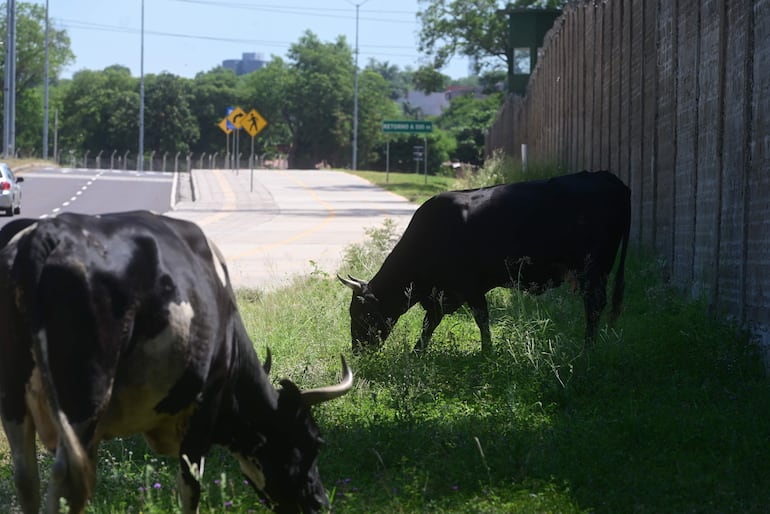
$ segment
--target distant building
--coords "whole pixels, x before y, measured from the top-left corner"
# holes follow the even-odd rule
[[[404,96],[397,100],[404,110],[414,115],[433,116],[440,116],[446,108],[448,108],[452,99],[458,96],[468,95],[472,95],[476,98],[483,98],[480,86],[449,86],[445,91],[441,92],[426,93],[418,90],[411,90],[405,91]]]
[[[222,66],[233,71],[238,75],[244,75],[258,70],[264,67],[268,63],[263,58],[262,54],[254,53],[243,53],[241,59],[230,59],[222,61]]]

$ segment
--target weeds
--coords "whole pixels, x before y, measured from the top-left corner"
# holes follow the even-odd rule
[[[402,316],[381,350],[348,358],[355,375],[355,388],[344,398],[318,406],[314,411],[326,443],[319,460],[320,475],[329,489],[334,513],[433,512],[437,513],[580,512],[729,512],[764,513],[770,509],[770,390],[758,351],[738,328],[706,315],[706,304],[687,300],[666,283],[660,263],[629,254],[627,261],[625,308],[615,327],[607,327],[605,315],[594,347],[583,348],[584,313],[581,298],[562,286],[538,296],[499,288],[488,293],[494,352],[481,353],[478,329],[468,309],[460,309],[440,324],[428,349],[418,356],[411,351],[424,314],[417,306]],[[288,377],[307,388],[337,381],[340,353],[350,354],[349,290],[327,275],[316,273],[276,292],[240,291],[238,298],[243,319],[261,357],[268,345],[275,355],[271,380]],[[88,512],[178,512],[175,487],[176,461],[157,458],[139,437],[108,442],[100,447],[97,492]],[[224,451],[216,448],[206,457],[201,512],[261,512],[264,508]],[[369,231],[369,241],[348,251],[343,269],[358,277],[371,277],[392,246],[393,228],[386,225]],[[0,511],[12,511],[11,469],[6,452],[0,462]]]

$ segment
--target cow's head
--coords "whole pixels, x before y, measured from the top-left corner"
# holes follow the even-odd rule
[[[386,340],[391,331],[394,321],[386,315],[380,301],[369,289],[367,282],[350,276],[346,279],[337,274],[338,279],[352,290],[353,294],[350,306],[351,328],[352,348],[354,353],[359,352],[363,346],[372,349],[377,347]]]
[[[277,513],[314,513],[328,507],[328,500],[317,467],[317,459],[322,442],[319,430],[311,415],[311,406],[345,395],[352,388],[353,375],[343,356],[343,379],[334,386],[302,391],[290,380],[282,380],[278,394],[277,409],[266,427],[261,419],[261,427],[255,437],[251,434],[252,447],[243,449],[236,453],[241,470],[260,496]]]

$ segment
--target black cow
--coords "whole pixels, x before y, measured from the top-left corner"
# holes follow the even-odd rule
[[[321,439],[309,407],[344,394],[352,387],[352,374],[343,357],[343,380],[336,386],[304,391],[286,379],[277,391],[268,379],[270,356],[262,366],[243,325],[222,255],[195,224],[146,212],[129,212],[92,216],[66,213],[50,219],[13,222],[0,231],[0,310],[2,333],[0,340],[0,412],[11,449],[18,500],[25,513],[38,513],[41,504],[34,434],[56,455],[48,484],[47,511],[59,513],[59,498],[66,499],[70,512],[81,512],[94,488],[97,449],[101,440],[142,432],[154,451],[181,459],[177,480],[184,512],[197,512],[204,456],[214,444],[222,445],[236,458],[246,478],[269,505],[279,512],[316,512],[329,504],[316,465]]]
[[[418,208],[405,232],[376,275],[368,282],[351,277],[338,279],[353,290],[350,312],[353,350],[358,352],[364,343],[371,348],[387,338],[398,318],[414,304],[420,303],[426,310],[421,335],[414,350],[424,349],[444,315],[453,312],[465,302],[469,305],[481,333],[482,350],[491,350],[488,307],[484,293],[497,286],[515,287],[537,294],[558,286],[567,278],[577,284],[583,296],[587,320],[586,340],[594,340],[600,315],[606,304],[606,284],[621,242],[622,247],[613,296],[612,321],[619,315],[624,290],[624,267],[630,223],[630,190],[616,177],[607,171],[583,172],[549,179],[470,190],[446,192],[430,198]]]

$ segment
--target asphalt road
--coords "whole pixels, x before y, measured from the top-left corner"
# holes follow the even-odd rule
[[[22,187],[22,200],[21,217],[40,218],[56,215],[61,212],[70,211],[92,214],[138,209],[145,209],[161,212],[169,210],[174,175],[169,173],[60,168],[39,168],[18,173],[25,178]],[[10,221],[11,217],[0,217],[0,226]]]

